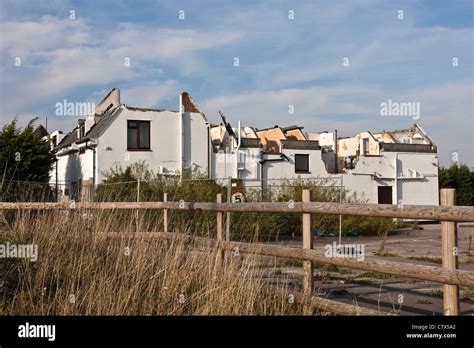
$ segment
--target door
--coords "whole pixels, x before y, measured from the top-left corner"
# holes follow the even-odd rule
[[[392,186],[379,186],[378,189],[378,204],[393,204],[392,201]]]

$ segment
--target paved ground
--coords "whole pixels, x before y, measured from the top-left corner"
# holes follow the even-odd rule
[[[434,283],[374,273],[325,265],[315,269],[315,280],[316,293],[321,296],[348,303],[357,304],[363,307],[397,312],[403,315],[441,315],[443,311],[442,296],[442,285]],[[383,259],[435,266],[440,266],[441,251],[440,244],[440,225],[435,224],[421,225],[422,230],[404,229],[398,230],[388,236],[385,245],[385,250],[387,254]],[[288,261],[282,261],[277,264],[267,265],[265,272],[268,282],[285,282],[291,287],[300,288],[303,273],[300,263]],[[474,225],[460,224],[458,227],[459,269],[474,271]],[[365,244],[365,256],[373,256],[378,251],[381,241],[381,237],[349,237],[342,240],[343,244]],[[474,315],[474,289],[460,287],[460,310],[462,315]],[[314,248],[324,250],[325,245],[337,242],[337,238],[314,237]],[[280,244],[300,246],[301,240],[280,241]],[[472,240],[471,253],[468,252],[469,244],[469,236]]]

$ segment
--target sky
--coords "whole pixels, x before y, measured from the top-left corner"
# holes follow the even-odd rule
[[[2,127],[16,116],[23,127],[33,116],[50,131],[59,129],[68,133],[77,122],[77,115],[56,116],[57,102],[98,103],[112,87],[121,89],[122,102],[131,106],[179,109],[179,94],[184,90],[190,94],[212,123],[220,123],[218,111],[222,111],[231,123],[260,128],[294,125],[304,126],[304,132],[337,131],[339,136],[351,136],[363,131],[376,132],[410,127],[414,123],[420,124],[437,145],[440,165],[449,165],[456,150],[459,161],[474,167],[474,64],[474,2],[470,0],[388,1],[361,0],[289,1],[221,1],[207,0],[150,1],[144,0],[51,1],[0,0],[0,119]],[[420,106],[420,114],[382,115],[381,104],[390,102]]]

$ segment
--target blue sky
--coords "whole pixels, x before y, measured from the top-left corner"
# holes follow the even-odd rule
[[[260,128],[276,125],[300,124],[307,131],[338,130],[339,135],[348,136],[364,130],[378,131],[405,128],[418,121],[438,145],[441,165],[449,164],[449,151],[458,150],[460,160],[474,167],[473,38],[474,1],[375,1],[371,0],[349,1],[118,1],[42,1],[0,0],[0,92],[1,124],[7,123],[17,114],[21,124],[38,115],[42,124],[48,116],[48,129],[69,131],[78,117],[55,117],[55,104],[65,99],[72,102],[98,102],[111,87],[121,88],[123,101],[126,105],[177,109],[180,91],[188,91],[212,122],[219,123],[218,110],[222,110],[235,125],[240,118],[243,124]],[[416,122],[410,117],[384,117],[380,115],[380,104],[389,100],[420,103],[421,115]],[[21,67],[14,65],[16,57],[21,57]],[[124,67],[124,58],[130,58],[130,67]],[[288,105],[294,105],[294,114],[288,114]],[[349,58],[349,66],[343,66],[344,57]],[[453,67],[453,57],[458,59],[458,67]],[[178,18],[182,9],[185,15],[185,20]],[[234,66],[235,57],[239,57],[239,67]],[[75,19],[70,19],[70,11],[75,11]],[[289,19],[289,11],[294,11],[294,19]],[[401,9],[404,19],[398,18]]]

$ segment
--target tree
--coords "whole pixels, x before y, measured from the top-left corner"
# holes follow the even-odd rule
[[[453,164],[450,168],[439,168],[439,184],[440,188],[456,188],[457,205],[474,205],[474,171],[471,171],[468,166],[464,164],[462,165]]]
[[[17,125],[16,117],[10,124],[5,124],[0,133],[0,200],[4,201],[30,199],[38,200],[45,197],[38,197],[40,193],[51,192],[48,184],[50,171],[55,161],[55,157],[50,148],[50,143],[42,139],[44,133],[41,128],[33,128],[37,118],[32,119],[22,131]]]

